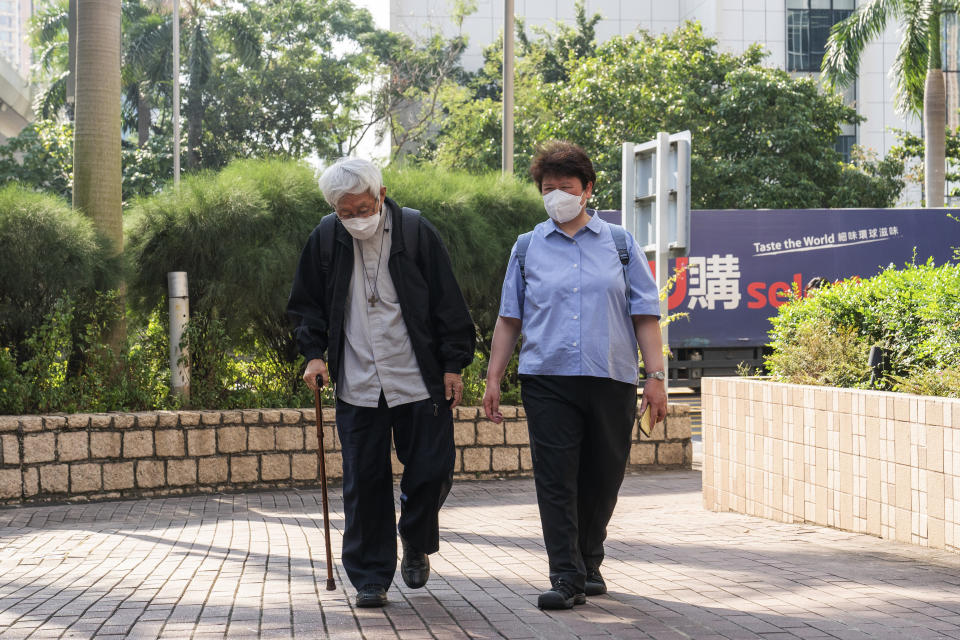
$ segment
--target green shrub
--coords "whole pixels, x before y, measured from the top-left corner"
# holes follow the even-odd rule
[[[871,377],[868,362],[869,344],[853,327],[835,326],[822,317],[813,317],[798,326],[790,341],[780,344],[767,360],[766,364],[776,377],[798,384],[827,385],[845,387],[860,386]]]
[[[383,173],[388,196],[402,206],[418,209],[436,226],[450,254],[454,270],[480,334],[481,353],[487,353],[498,313],[502,283],[510,251],[518,235],[531,229],[546,218],[541,198],[532,184],[493,172],[480,175],[470,174],[428,166],[412,167],[390,167]]]
[[[954,366],[941,369],[934,368],[926,369],[919,369],[907,376],[894,376],[894,390],[902,392],[920,395],[941,396],[955,398],[960,398],[960,366]]]
[[[237,162],[218,173],[204,173],[184,179],[179,189],[168,189],[156,196],[135,202],[130,218],[127,255],[130,266],[129,300],[140,314],[166,301],[168,271],[187,271],[192,316],[208,318],[224,337],[234,350],[251,350],[255,344],[270,351],[277,363],[296,360],[296,348],[285,313],[286,302],[299,255],[311,231],[328,209],[319,191],[313,171],[304,164],[285,160],[250,160]],[[196,349],[194,365],[203,372],[202,351]],[[204,327],[199,327],[195,337],[204,338]]]
[[[109,274],[114,269],[107,257],[106,245],[98,235],[89,219],[71,209],[59,198],[30,191],[15,185],[0,187],[0,286],[0,345],[11,347],[23,343],[31,329],[40,325],[55,308],[64,293],[68,292],[79,308],[85,311],[92,302],[95,290],[109,287]],[[17,349],[18,363],[33,356],[30,349]]]
[[[486,375],[488,364],[488,355],[477,350],[474,360],[462,373],[464,387],[462,402],[463,406],[480,406],[486,389]],[[521,405],[520,385],[518,371],[518,356],[516,352],[509,361],[501,383],[500,405]]]
[[[226,409],[265,407],[313,407],[313,395],[302,381],[304,362],[301,355],[290,360],[277,358],[274,351],[255,339],[242,351],[236,349],[226,330],[226,323],[220,319],[212,319],[202,314],[194,314],[183,337],[190,350],[191,371],[190,406]],[[324,401],[330,404],[333,399],[331,387],[327,387],[323,392]]]
[[[953,368],[960,357],[960,324],[957,320],[957,310],[960,306],[960,264],[953,263],[937,266],[929,262],[921,265],[906,265],[903,269],[888,268],[875,277],[864,280],[852,279],[819,289],[805,299],[794,298],[779,308],[771,333],[773,353],[766,362],[774,378],[798,382],[805,364],[814,367],[811,380],[805,382],[846,386],[870,386],[870,371],[864,367],[866,350],[875,344],[890,351],[890,365],[883,380],[877,384],[884,388],[908,388],[907,380],[922,381],[928,379],[929,372]]]
[[[0,413],[9,414],[84,411],[142,410],[175,407],[169,396],[169,369],[166,363],[166,334],[161,327],[158,331],[157,313],[152,314],[146,328],[130,332],[130,346],[118,354],[108,346],[106,336],[117,321],[118,306],[116,293],[97,295],[89,315],[79,313],[69,297],[61,298],[43,321],[31,330],[18,348],[30,356],[17,359],[16,349],[6,348],[0,351]]]

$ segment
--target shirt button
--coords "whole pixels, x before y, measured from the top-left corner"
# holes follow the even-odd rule
[[[575,347],[577,346],[577,342],[575,341],[571,344]]]
[[[573,292],[578,292],[578,288],[576,286],[574,289],[573,287]]]
[[[573,268],[577,268],[578,266],[577,262],[576,264],[575,262],[573,265]]]
[[[571,317],[575,320],[578,319],[578,315],[574,315]]]

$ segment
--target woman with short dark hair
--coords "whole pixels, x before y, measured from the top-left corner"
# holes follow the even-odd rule
[[[500,382],[519,336],[523,336],[519,367],[522,399],[527,418],[538,502],[549,563],[551,589],[538,596],[539,608],[564,610],[607,591],[600,569],[604,554],[603,544],[624,475],[637,408],[638,346],[647,372],[640,412],[649,407],[654,424],[667,415],[658,293],[645,256],[631,235],[620,226],[608,224],[586,206],[597,178],[591,160],[578,145],[557,140],[544,146],[534,159],[529,172],[541,192],[549,219],[517,238],[509,260],[492,345],[483,405],[488,419],[500,423]]]

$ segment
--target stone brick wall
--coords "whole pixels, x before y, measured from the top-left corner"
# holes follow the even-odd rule
[[[24,416],[0,416],[0,504],[10,504],[158,496],[318,485],[318,466],[315,412],[311,409],[196,411]],[[482,419],[481,411],[473,406],[455,409],[456,477],[477,478],[524,475],[532,472],[526,424],[522,408],[504,407],[505,420],[500,426]],[[691,466],[690,421],[686,406],[672,407],[666,423],[657,424],[652,438],[647,439],[634,427],[630,469]],[[340,445],[334,426],[334,409],[324,409],[325,461],[328,479],[335,483],[342,477]],[[403,469],[393,454],[394,473]]]
[[[808,522],[934,548],[960,550],[960,400],[884,392],[784,384],[755,379],[713,378],[702,381],[704,457],[703,464],[703,498],[706,509],[734,511],[784,522]]]

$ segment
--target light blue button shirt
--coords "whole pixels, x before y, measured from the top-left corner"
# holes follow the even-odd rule
[[[628,267],[630,290],[628,299],[621,265],[609,225],[591,211],[591,220],[571,238],[550,219],[535,226],[525,259],[526,288],[523,283],[514,244],[503,283],[500,310],[501,316],[521,319],[523,340],[518,373],[537,375],[579,375],[610,378],[633,384],[638,382],[638,346],[630,315],[650,315],[659,317],[658,292],[647,261],[631,234],[627,233],[627,245],[630,256]]]

